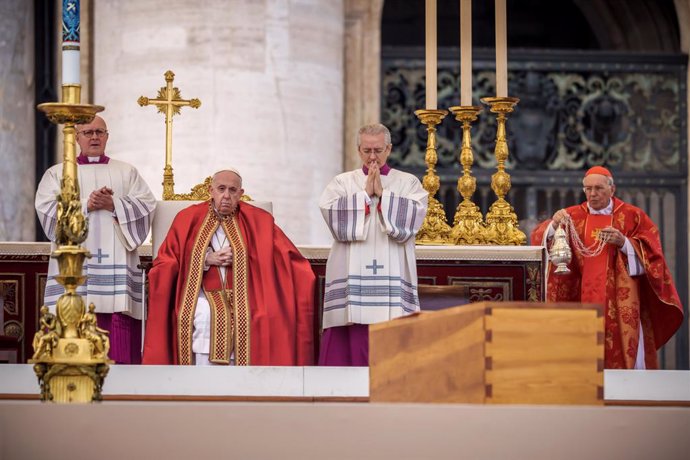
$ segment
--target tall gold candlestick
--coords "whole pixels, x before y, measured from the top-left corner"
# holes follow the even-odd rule
[[[56,314],[51,314],[45,306],[41,308],[41,327],[33,339],[34,354],[31,360],[40,383],[42,400],[62,403],[81,402],[100,401],[103,382],[112,361],[108,359],[109,338],[96,327],[96,318],[92,304],[88,312],[82,298],[76,290],[85,280],[82,269],[85,259],[90,256],[89,252],[79,245],[87,238],[88,226],[81,206],[76,159],[75,126],[91,122],[96,114],[105,109],[101,106],[80,104],[81,85],[77,84],[62,85],[62,102],[39,104],[38,109],[44,112],[52,123],[64,125],[64,152],[63,175],[57,209],[56,240],[57,248],[50,256],[58,260],[59,272],[55,279],[64,287],[65,292],[57,301]]]
[[[497,172],[492,175],[491,186],[498,198],[491,206],[486,217],[486,225],[485,240],[486,244],[509,245],[521,245],[526,243],[526,235],[518,227],[518,220],[513,208],[504,198],[511,187],[510,175],[505,170],[505,162],[509,155],[505,129],[506,115],[512,112],[519,99],[511,97],[487,97],[480,100],[490,106],[491,113],[497,113],[497,131],[495,153],[497,164]]]
[[[484,244],[484,228],[483,217],[479,208],[471,199],[476,189],[476,180],[471,173],[471,168],[474,160],[471,145],[471,125],[477,118],[482,109],[478,106],[456,106],[449,109],[462,124],[463,133],[460,160],[463,170],[463,174],[458,180],[458,190],[464,199],[457,207],[450,236],[450,240],[455,244],[465,245]]]
[[[422,182],[424,188],[428,193],[428,209],[423,223],[416,237],[416,244],[433,245],[450,244],[448,239],[450,231],[443,208],[435,196],[440,187],[440,180],[434,168],[437,162],[436,141],[436,127],[449,112],[442,110],[418,110],[414,113],[427,128],[428,137],[425,158],[427,170]]]

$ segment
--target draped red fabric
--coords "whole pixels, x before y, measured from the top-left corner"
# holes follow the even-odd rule
[[[314,302],[313,297],[315,277],[309,263],[275,223],[271,214],[254,206],[240,202],[236,216],[248,253],[248,288],[251,317],[250,340],[250,365],[314,365]],[[176,216],[149,273],[149,302],[143,360],[144,364],[178,364],[177,319],[182,294],[191,265],[192,249],[206,214],[212,212],[208,201],[185,209]]]
[[[605,316],[605,368],[633,368],[639,336],[639,325],[641,321],[645,340],[645,361],[647,368],[657,368],[656,350],[665,344],[679,328],[683,320],[683,309],[672,278],[664,257],[657,227],[641,209],[614,198],[612,226],[622,232],[630,241],[645,270],[645,274],[639,277],[630,277],[627,270],[627,256],[619,250],[608,250],[607,270],[604,281],[607,301]],[[550,266],[547,288],[549,301],[583,301],[582,275],[586,260],[574,250],[570,267],[571,273],[567,275],[554,275],[555,266]],[[587,205],[583,204],[566,208],[572,218],[580,239],[586,242],[585,233],[589,213]],[[542,223],[532,232],[531,241],[532,245],[541,245],[544,233],[552,221],[548,220]]]

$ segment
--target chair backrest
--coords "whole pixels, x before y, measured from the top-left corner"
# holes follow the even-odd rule
[[[181,210],[200,202],[197,201],[169,200],[171,201],[158,201],[154,217],[152,223],[152,258],[156,257],[160,246],[165,238],[172,223],[175,217]],[[246,203],[260,208],[272,213],[272,202],[252,201],[246,201]]]

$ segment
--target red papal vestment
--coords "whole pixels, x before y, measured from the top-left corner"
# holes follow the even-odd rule
[[[571,273],[566,275],[554,274],[555,266],[550,264],[548,279],[548,300],[552,302],[567,301],[590,303],[598,303],[605,306],[605,368],[634,368],[638,348],[640,323],[643,329],[646,369],[658,368],[656,350],[665,344],[681,325],[683,318],[683,309],[662,251],[658,229],[651,220],[641,209],[613,198],[613,211],[611,215],[591,215],[586,203],[565,209],[572,218],[579,237],[587,246],[594,242],[594,235],[597,230],[610,225],[619,230],[628,238],[638,258],[644,266],[645,274],[633,277],[629,275],[626,254],[609,244],[599,257],[584,258],[575,249],[569,267]],[[532,233],[531,240],[533,245],[541,245],[551,219],[539,225]],[[570,247],[575,248],[571,239]]]
[[[314,361],[314,289],[315,277],[309,263],[275,223],[271,214],[254,206],[240,202],[236,213],[222,222],[207,201],[182,210],[175,218],[149,273],[149,302],[143,360],[143,364],[192,364],[192,332],[195,306],[201,289],[216,291],[215,297],[227,295],[229,310],[212,312],[213,321],[222,322],[213,329],[224,333],[212,335],[211,353],[216,349],[223,351],[228,339],[234,344],[229,352],[234,352],[236,365],[312,365]],[[215,266],[204,272],[204,259],[212,237],[219,225],[223,226],[233,249],[233,264],[226,277],[228,281],[224,291]],[[209,298],[212,308],[222,308],[222,303]]]

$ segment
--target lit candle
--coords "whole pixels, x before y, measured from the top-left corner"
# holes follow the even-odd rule
[[[79,0],[63,0],[62,5],[62,84],[80,84],[80,11]]]
[[[460,23],[461,71],[461,106],[472,106],[472,0],[460,0],[460,15],[461,19]]]
[[[508,93],[507,62],[507,28],[506,0],[495,0],[495,7],[496,11],[495,16],[496,42],[496,85],[497,97],[507,97]]]
[[[437,15],[436,0],[426,0],[426,9],[425,13],[426,25],[425,29],[426,31],[426,108],[432,110],[437,110]]]

